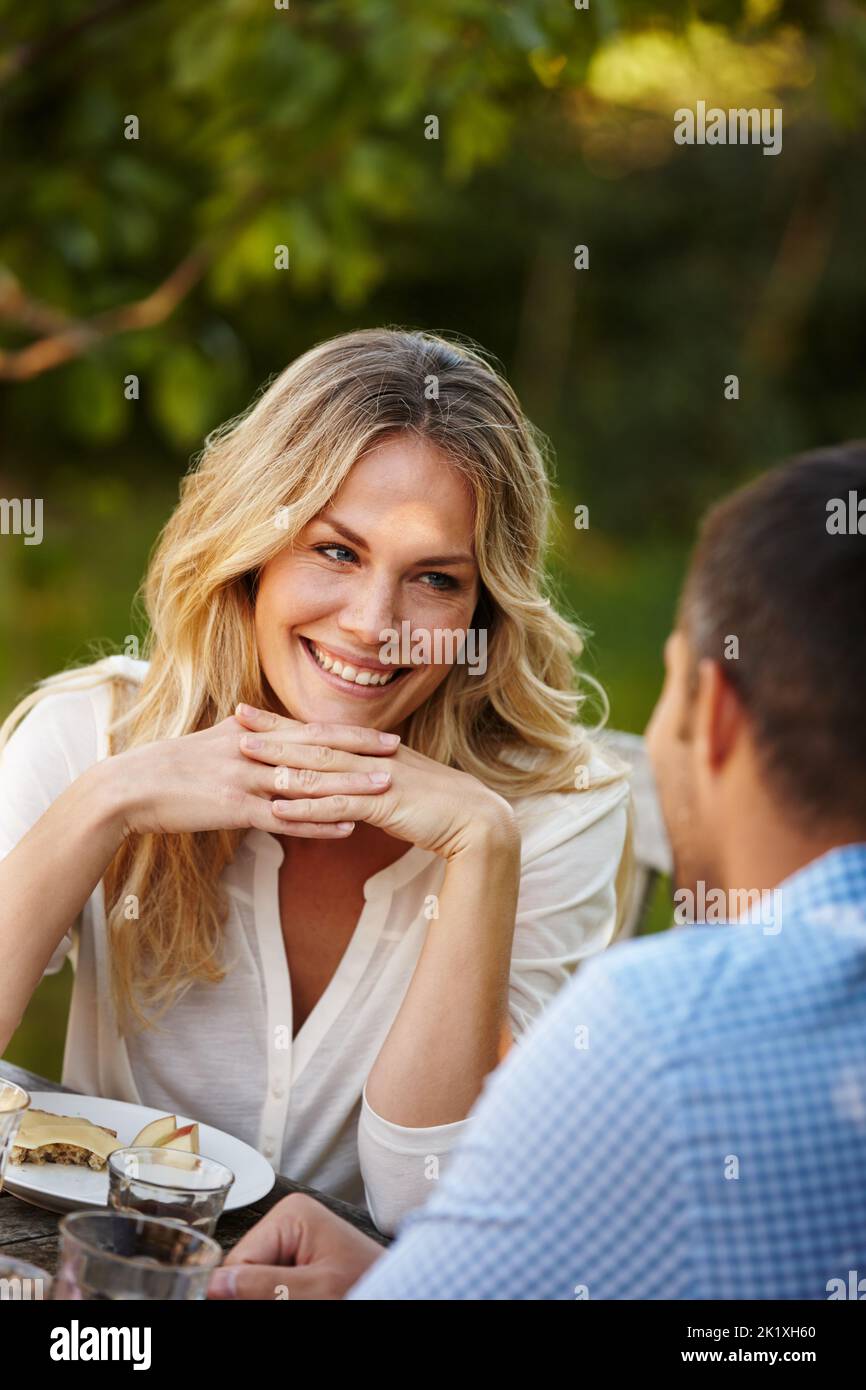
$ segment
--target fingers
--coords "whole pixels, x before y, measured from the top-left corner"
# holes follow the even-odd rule
[[[211,1277],[208,1299],[317,1299],[340,1299],[382,1253],[381,1247],[306,1194],[294,1193],[278,1202],[240,1239]]]
[[[239,750],[253,767],[259,766],[260,774],[250,787],[251,824],[270,833],[310,838],[343,838],[352,833],[356,820],[371,820],[371,801],[391,787],[391,771],[381,763],[382,754],[393,753],[400,744],[399,737],[359,726],[304,724],[241,704],[235,717],[241,725],[254,731],[239,738]],[[366,761],[375,752],[377,764]]]
[[[322,1277],[313,1267],[299,1268],[238,1263],[231,1265],[226,1263],[212,1273],[207,1296],[209,1300],[307,1300],[324,1301],[341,1297],[339,1289],[330,1287],[330,1281]]]
[[[400,743],[400,736],[360,726],[336,724],[305,724],[242,704],[237,707],[235,718],[246,728],[257,734],[271,734],[289,744],[321,745],[346,752],[380,757],[394,752]]]
[[[224,1266],[242,1263],[269,1265],[293,1264],[298,1254],[303,1234],[303,1221],[308,1215],[311,1201],[302,1194],[292,1193],[276,1202],[266,1214],[239,1239],[227,1254],[223,1262]]]
[[[277,827],[274,833],[301,838],[337,839],[345,838],[355,830],[355,822],[322,823],[312,822],[302,822],[289,824],[285,823]]]
[[[325,839],[346,838],[354,829],[354,821],[307,820],[291,821],[274,813],[274,803],[265,797],[250,794],[245,809],[246,821],[251,827],[273,834],[292,836],[303,838],[316,838]],[[306,801],[306,805],[318,805],[323,803]]]
[[[282,765],[315,771],[343,771],[358,770],[359,763],[363,766],[361,756],[324,745],[315,745],[291,741],[279,735],[257,735],[245,734],[239,738],[239,751],[250,760],[277,766]]]
[[[323,797],[331,795],[368,795],[380,793],[392,784],[390,772],[380,770],[370,773],[337,773],[322,772],[309,768],[294,769],[284,765],[259,767],[253,764],[250,770],[254,779],[253,789],[258,793],[275,795],[288,799],[296,797]]]
[[[377,806],[382,804],[379,799],[366,796],[354,796],[336,795],[317,798],[300,798],[292,800],[275,800],[272,804],[274,815],[286,826],[297,822],[340,823],[371,820]]]

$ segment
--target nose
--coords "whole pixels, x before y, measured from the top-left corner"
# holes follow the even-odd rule
[[[399,625],[395,620],[395,588],[388,576],[369,574],[357,578],[338,620],[340,629],[355,638],[358,643],[370,648],[378,648],[386,639],[385,635],[389,629],[399,630]]]

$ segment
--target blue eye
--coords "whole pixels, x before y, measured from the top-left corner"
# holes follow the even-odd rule
[[[338,563],[347,563],[357,558],[352,550],[338,543],[333,543],[328,545],[315,547],[318,553],[324,554],[333,559]],[[340,556],[332,556],[330,552],[341,552]]]
[[[422,577],[422,582],[426,580],[435,582],[430,582],[428,586],[435,589],[444,590],[452,589],[458,587],[457,582],[454,577],[440,572],[430,572]]]
[[[325,556],[337,564],[350,564],[358,561],[358,555],[347,546],[337,542],[314,546],[315,552]],[[459,581],[452,576],[441,572],[428,572],[418,577],[419,581],[434,590],[443,592],[460,588]]]

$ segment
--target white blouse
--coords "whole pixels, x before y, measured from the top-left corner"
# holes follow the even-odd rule
[[[63,1064],[62,1083],[84,1093],[128,1101],[195,1118],[229,1132],[259,1150],[281,1174],[367,1208],[379,1228],[390,1234],[408,1210],[422,1203],[469,1120],[419,1130],[394,1124],[373,1111],[365,1099],[365,1083],[407,991],[427,931],[426,900],[441,889],[446,864],[432,853],[415,847],[365,882],[364,908],[335,974],[296,1036],[292,1036],[292,995],[278,906],[278,873],[284,854],[278,837],[252,829],[223,873],[230,906],[223,937],[226,976],[219,984],[194,983],[165,1015],[155,1031],[119,1035],[111,1001],[103,888],[100,884],[47,963],[45,974],[57,973],[69,954],[75,973]],[[612,938],[616,907],[614,881],[626,836],[628,787],[622,779],[590,791],[520,797],[512,802],[522,836],[521,876],[510,980],[509,1023],[518,1042],[583,957],[602,951]],[[0,859],[7,854],[61,793],[91,765],[107,756],[112,687],[106,682],[49,694],[36,704],[12,736],[0,760]],[[102,665],[139,682],[147,665],[118,655]],[[604,775],[605,765],[597,761],[591,775]]]

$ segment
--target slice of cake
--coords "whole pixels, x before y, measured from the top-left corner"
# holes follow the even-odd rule
[[[11,1150],[10,1159],[11,1164],[34,1163],[74,1164],[99,1170],[104,1168],[111,1153],[122,1147],[115,1131],[96,1125],[84,1118],[59,1115],[35,1109],[28,1109],[24,1113]]]

